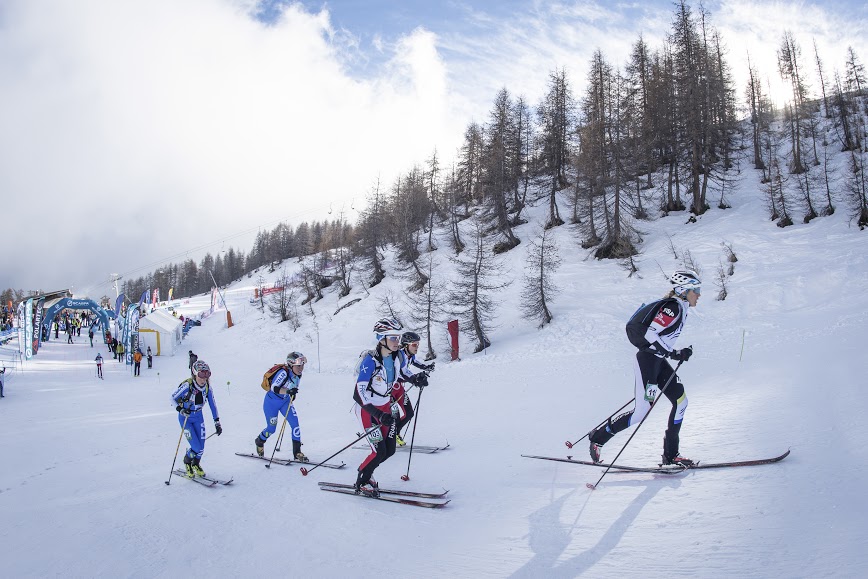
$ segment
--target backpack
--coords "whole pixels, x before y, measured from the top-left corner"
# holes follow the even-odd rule
[[[366,356],[369,355],[375,360],[375,364],[379,367],[379,362],[376,361],[376,352],[373,350],[368,350],[366,349],[361,352],[355,364],[353,372],[354,377],[358,378],[361,368],[361,366]]]
[[[272,377],[281,369],[287,367],[283,364],[276,364],[265,372],[261,384],[262,389],[266,391],[271,390],[270,382]]]
[[[634,313],[626,324],[626,331],[628,339],[633,345],[641,350],[648,348],[650,344],[644,337],[660,306],[665,302],[670,302],[677,307],[677,300],[674,298],[666,298],[647,304],[642,304]]]

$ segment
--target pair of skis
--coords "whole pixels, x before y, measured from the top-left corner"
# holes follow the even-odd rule
[[[177,477],[194,482],[207,487],[213,487],[217,485],[228,485],[232,483],[234,479],[232,478],[225,480],[207,476],[201,476],[189,477],[185,471],[180,469],[175,469],[173,472]]]
[[[605,463],[596,463],[589,461],[574,460],[570,455],[565,458],[533,455],[521,455],[522,457],[598,467],[610,469],[614,472],[642,472],[658,474],[677,474],[692,470],[752,466],[771,464],[780,462],[790,454],[790,449],[776,457],[748,460],[714,463],[696,463],[690,466],[678,465],[659,465],[655,467],[638,467]],[[589,483],[589,488],[594,488]]]
[[[446,498],[448,490],[437,493],[430,493],[400,490],[396,489],[378,489],[379,495],[374,495],[364,492],[356,492],[354,486],[349,484],[326,482],[319,482],[320,490],[350,495],[369,499],[385,501],[414,506],[437,509],[443,507],[451,501]]]
[[[450,447],[448,443],[444,446],[433,446],[417,445],[413,446],[413,452],[415,453],[432,454]],[[408,452],[410,449],[410,445],[406,445],[402,446],[396,446],[396,452]],[[362,450],[371,450],[370,446],[366,445],[355,445],[351,448]]]
[[[306,464],[305,462],[296,460],[288,459],[261,457],[259,455],[252,453],[242,453],[236,452],[235,454],[238,456],[262,460],[268,462],[270,461],[276,464],[287,466],[293,464]],[[319,466],[323,467],[337,469],[343,468],[346,464],[342,461],[340,464],[334,463],[324,463]],[[311,460],[310,462],[316,462]]]

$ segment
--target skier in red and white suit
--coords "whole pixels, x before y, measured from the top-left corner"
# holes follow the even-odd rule
[[[401,374],[401,364],[399,354],[402,325],[394,319],[383,318],[375,324],[374,329],[378,342],[375,349],[366,353],[360,365],[353,397],[357,405],[356,410],[364,430],[370,432],[367,438],[372,451],[358,467],[358,474],[355,486],[356,492],[378,496],[378,486],[372,475],[375,469],[396,451],[396,428],[392,405],[392,389]]]

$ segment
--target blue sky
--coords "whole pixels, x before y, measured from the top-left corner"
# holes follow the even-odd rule
[[[581,98],[588,61],[598,47],[612,64],[621,66],[640,33],[653,49],[659,48],[670,26],[674,5],[667,1],[619,3],[591,2],[269,2],[253,0],[86,0],[81,2],[5,0],[0,5],[0,183],[6,215],[22,216],[47,211],[55,233],[38,235],[28,218],[6,220],[5,234],[19,250],[6,252],[0,272],[0,287],[41,288],[74,287],[79,291],[105,292],[110,272],[144,275],[162,262],[196,258],[231,244],[247,252],[258,227],[271,228],[278,222],[333,218],[342,210],[351,221],[378,180],[387,188],[397,176],[429,158],[436,148],[442,163],[451,163],[468,122],[485,120],[496,92],[502,87],[534,104],[542,98],[550,70],[565,68],[576,96]],[[706,3],[713,24],[722,34],[739,91],[744,87],[747,53],[774,90],[778,80],[774,54],[784,30],[790,29],[800,44],[814,89],[812,42],[816,42],[828,74],[843,66],[846,47],[852,45],[863,62],[868,62],[868,8],[862,3],[728,0]]]

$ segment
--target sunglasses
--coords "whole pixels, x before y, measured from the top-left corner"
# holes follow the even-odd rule
[[[197,377],[201,378],[202,379],[208,379],[211,375],[211,371],[209,370],[202,370],[197,373]]]

